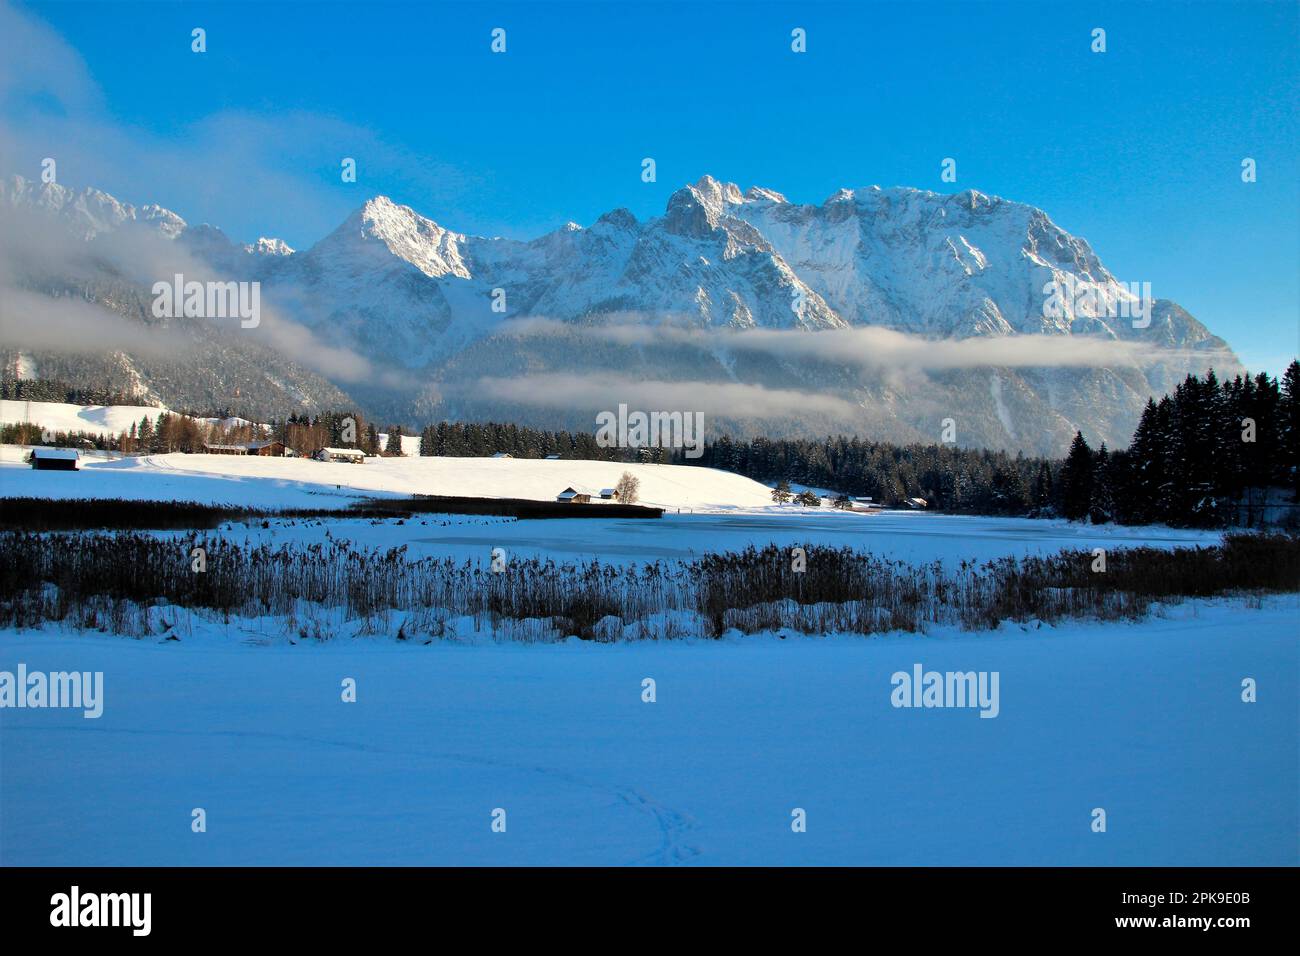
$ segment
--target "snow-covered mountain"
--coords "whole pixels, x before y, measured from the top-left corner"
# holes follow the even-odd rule
[[[280,240],[263,239],[238,251],[218,228],[191,225],[175,213],[156,205],[132,206],[96,189],[80,190],[13,177],[0,179],[0,375],[51,379],[138,396],[141,401],[181,409],[238,409],[251,417],[284,416],[287,411],[343,407],[353,402],[349,395],[307,364],[287,356],[275,341],[237,333],[219,323],[160,318],[153,313],[152,285],[179,272],[200,272],[196,279],[223,278],[235,250],[248,262],[290,255],[293,251]]]
[[[141,229],[201,260],[218,278],[259,280],[266,301],[331,349],[353,354],[385,372],[346,382],[349,392],[382,417],[415,423],[438,417],[497,417],[556,427],[591,428],[594,413],[635,396],[652,409],[705,410],[715,426],[744,431],[850,430],[876,439],[937,441],[943,418],[955,419],[960,443],[1058,452],[1077,426],[1092,439],[1124,444],[1148,395],[1162,393],[1189,371],[1239,369],[1226,344],[1169,299],[1155,299],[1148,324],[1130,321],[1136,291],[1110,274],[1085,240],[1067,234],[1038,209],[970,190],[950,196],[908,188],[840,190],[820,205],[795,205],[770,188],[742,189],[707,177],[672,194],[663,215],[640,222],[626,209],[612,210],[585,229],[571,222],[531,242],[460,234],[382,196],[366,201],[334,231],[303,252],[269,238],[241,246],[211,226],[188,227],[180,216],[155,206],[133,207],[95,190],[73,191],[12,179],[0,185],[0,203],[43,210],[89,244],[106,234]],[[908,362],[863,354],[863,344],[910,348]],[[1069,358],[1074,341],[1108,358],[1089,363]],[[1078,294],[1044,304],[1052,283]],[[1041,363],[1023,356],[1027,346],[1044,351]]]

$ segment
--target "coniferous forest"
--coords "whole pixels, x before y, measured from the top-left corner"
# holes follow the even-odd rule
[[[1265,522],[1297,525],[1297,476],[1300,459],[1300,362],[1293,361],[1279,382],[1264,373],[1220,381],[1212,370],[1203,377],[1189,376],[1171,394],[1148,403],[1128,449],[1094,448],[1077,432],[1065,460],[1057,461],[947,445],[894,445],[841,436],[819,440],[735,440],[726,436],[707,444],[701,459],[677,461],[732,470],[764,482],[785,480],[896,505],[913,496],[926,499],[929,507],[955,513],[1040,516],[1130,524],[1162,523],[1186,527],[1254,526]]]

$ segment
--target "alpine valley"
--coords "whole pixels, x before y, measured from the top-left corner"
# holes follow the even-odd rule
[[[612,209],[586,228],[571,222],[530,242],[457,233],[382,196],[368,200],[331,233],[301,252],[271,238],[243,244],[158,206],[132,206],[94,189],[75,190],[16,177],[0,180],[0,356],[6,377],[40,377],[123,391],[175,408],[229,412],[258,419],[357,406],[375,420],[416,426],[442,419],[510,421],[546,428],[592,429],[597,412],[619,407],[704,412],[710,433],[786,435],[843,432],[891,442],[937,442],[949,418],[959,444],[1059,455],[1079,428],[1092,444],[1126,445],[1148,396],[1163,394],[1189,373],[1242,371],[1228,345],[1170,299],[1145,303],[1106,269],[1086,241],[1064,232],[1041,209],[968,190],[950,196],[908,188],[840,190],[820,205],[796,205],[768,188],[741,188],[706,177],[673,193],[662,216],[639,222],[627,209]],[[230,319],[157,317],[151,289],[180,275],[202,281],[260,282],[263,321],[254,329]],[[1049,302],[1054,287],[1089,292]]]

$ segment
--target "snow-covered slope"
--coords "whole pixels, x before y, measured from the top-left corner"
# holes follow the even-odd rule
[[[162,409],[143,406],[86,406],[64,403],[0,400],[0,424],[32,423],[49,432],[81,432],[103,435],[118,435],[145,417],[155,418]]]
[[[169,410],[160,407],[128,405],[102,406],[87,406],[65,403],[0,400],[0,424],[31,423],[50,433],[66,432],[118,436],[145,417],[155,421],[159,414]],[[247,420],[235,417],[221,419],[199,419],[206,424],[220,424],[227,428],[250,424]]]
[[[273,507],[345,507],[349,500],[373,494],[407,496],[414,494],[525,499],[551,501],[568,486],[598,495],[601,489],[613,487],[626,470],[640,482],[640,504],[670,509],[717,512],[771,507],[770,488],[734,473],[698,467],[594,461],[424,457],[404,458],[369,458],[361,465],[288,458],[174,454],[134,457],[113,461],[85,461],[78,473],[39,473],[19,464],[16,450],[0,468],[0,482],[6,496],[117,497],[140,500],[167,499]]]

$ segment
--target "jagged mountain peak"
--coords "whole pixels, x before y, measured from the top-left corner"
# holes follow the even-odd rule
[[[281,239],[277,238],[259,237],[254,244],[247,244],[243,247],[245,251],[260,256],[286,257],[294,254],[295,250]]]
[[[752,202],[765,202],[781,204],[788,204],[788,199],[782,194],[774,190],[758,186],[752,186],[743,192],[737,184],[718,180],[711,175],[705,174],[697,181],[682,188],[677,192],[687,191],[699,202],[715,213],[722,214],[727,206],[741,205]]]
[[[619,207],[604,214],[597,220],[596,225],[602,224],[624,230],[636,228],[639,224],[635,215],[625,207]]]
[[[445,229],[407,206],[395,203],[387,196],[379,195],[368,200],[351,214],[335,231],[311,248],[310,253],[314,258],[360,256],[371,262],[380,261],[388,254],[406,262],[432,278],[450,275],[466,278],[470,275],[461,252],[466,236]]]

